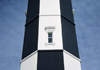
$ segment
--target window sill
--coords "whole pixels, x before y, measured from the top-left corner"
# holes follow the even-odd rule
[[[45,43],[46,46],[51,45],[53,45],[54,47],[55,43]]]

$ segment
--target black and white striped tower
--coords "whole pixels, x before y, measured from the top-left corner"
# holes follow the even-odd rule
[[[77,42],[76,38],[75,27],[72,10],[71,0],[29,0],[28,5],[26,21],[25,30],[25,35],[24,39],[23,50],[21,64],[21,70],[81,70],[80,60],[78,50]]]

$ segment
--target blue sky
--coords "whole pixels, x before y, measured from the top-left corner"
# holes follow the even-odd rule
[[[0,70],[20,70],[20,63],[22,52],[23,43],[24,33],[24,27],[26,19],[25,16],[25,11],[27,8],[27,6],[28,0],[0,0]],[[78,44],[81,61],[81,64],[82,70],[100,70],[100,37],[100,4],[100,0],[72,0],[72,5],[75,10],[75,14],[74,18],[76,26],[76,31]]]

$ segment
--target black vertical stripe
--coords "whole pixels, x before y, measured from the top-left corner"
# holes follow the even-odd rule
[[[75,29],[75,25],[71,23],[62,17],[61,17],[62,31],[63,44],[63,48],[67,51],[74,55],[75,56],[79,58],[79,55],[77,43]]]
[[[74,23],[72,10],[71,0],[60,0],[60,5],[61,15],[73,23]]]
[[[63,51],[62,50],[58,51],[60,50],[50,50],[52,51],[48,50],[50,51],[38,51],[38,59],[37,70],[64,70],[64,66],[63,57]]]
[[[26,24],[39,15],[39,4],[40,0],[29,0],[28,3],[27,15]]]
[[[24,58],[33,52],[37,50],[38,38],[38,29],[39,25],[38,27],[39,22],[39,18],[38,18],[34,20],[29,24],[27,26],[26,24],[25,31],[24,43],[23,47],[22,60]]]

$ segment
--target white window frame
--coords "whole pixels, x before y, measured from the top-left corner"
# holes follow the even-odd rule
[[[45,34],[49,35],[49,33],[52,33],[52,42],[49,42],[49,39],[51,37],[47,36],[48,38],[47,37],[48,41],[48,42],[45,43],[45,45],[55,45],[55,43],[53,41],[53,33],[55,29],[55,27],[53,26],[47,26],[46,25],[45,30],[47,33]]]

